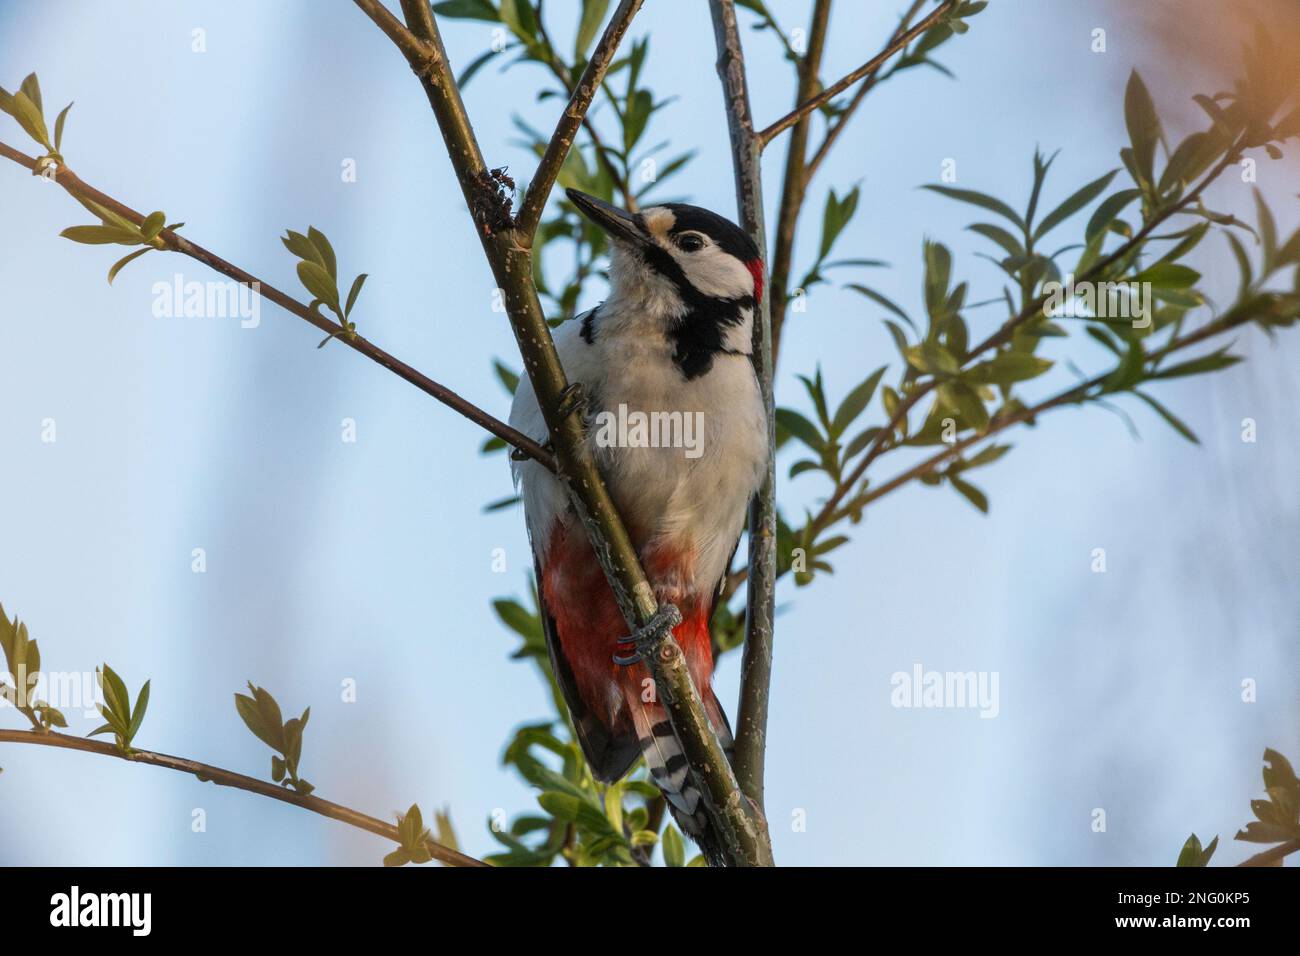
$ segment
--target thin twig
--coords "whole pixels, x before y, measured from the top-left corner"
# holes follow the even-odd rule
[[[583,124],[592,101],[604,78],[618,48],[643,0],[621,0],[606,26],[601,39],[594,49],[580,78],[572,90],[571,97],[555,128],[527,190],[523,206],[517,219],[517,229],[530,241],[540,222],[543,211],[560,170],[571,149],[578,130]]]
[[[539,443],[494,417],[447,387],[429,378],[359,335],[349,334],[339,325],[285,293],[172,230],[166,229],[158,233],[168,250],[181,253],[250,288],[264,297],[387,369],[554,472],[556,466],[553,455]],[[140,213],[86,183],[68,167],[53,167],[47,175],[41,175],[42,162],[0,142],[0,155],[63,187],[69,194],[95,203],[140,226],[144,219]]]
[[[858,81],[876,70],[911,41],[948,14],[956,5],[957,0],[945,0],[945,2],[920,21],[917,25],[904,32],[878,55],[819,93],[802,102],[791,111],[758,134],[761,146],[765,147],[778,135],[793,126],[804,116],[821,107]]]
[[[367,831],[400,844],[401,840],[396,826],[339,804],[311,795],[305,795],[273,783],[196,761],[145,750],[134,750],[129,754],[124,753],[112,744],[50,731],[20,731],[0,729],[0,743],[17,743],[66,749],[122,759],[129,762],[164,768],[196,776],[201,781],[242,790],[295,806]],[[424,843],[432,857],[449,866],[468,867],[483,867],[487,864],[427,838]]]
[[[620,172],[611,157],[611,150],[604,142],[589,115],[584,115],[582,125],[596,151],[597,159],[605,169],[611,180],[618,189],[628,212],[638,212],[638,204],[625,174]],[[574,90],[572,75],[565,64],[554,55],[553,47],[540,24],[538,29],[542,31],[544,40],[552,51],[552,56],[546,58],[546,64],[568,93],[572,94]],[[608,91],[607,87],[602,83],[602,87]]]
[[[776,566],[776,520],[774,455],[769,455],[763,484],[750,506],[748,518],[749,538],[748,565],[753,575],[748,591],[735,750],[733,760],[739,784],[756,807],[763,808],[766,740],[773,649]],[[733,0],[710,0],[717,53],[716,69],[721,83],[731,143],[737,206],[741,225],[760,250],[766,250],[760,146],[754,131],[744,56]],[[771,283],[765,283],[770,292],[762,298],[754,324],[752,354],[765,408],[769,449],[775,446]]]
[[[427,45],[390,12],[380,0],[356,0],[357,4],[403,53],[410,62],[427,58],[431,53]]]

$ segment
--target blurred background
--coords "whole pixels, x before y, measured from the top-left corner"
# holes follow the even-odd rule
[[[524,594],[530,561],[519,511],[480,512],[512,490],[504,457],[479,457],[477,429],[380,368],[267,304],[255,330],[228,319],[154,318],[154,282],[214,278],[183,258],[152,253],[104,284],[117,249],[70,244],[58,230],[90,219],[68,196],[0,162],[0,602],[28,623],[49,670],[88,672],[106,659],[134,690],[151,678],[152,702],[138,745],[266,777],[270,752],[239,722],[230,697],[250,679],[272,691],[289,714],[313,707],[300,771],[326,797],[381,817],[412,803],[448,808],[466,852],[492,852],[486,819],[535,807],[530,791],[499,766],[509,731],[549,714],[544,688],[489,609],[493,597]],[[1141,440],[1106,411],[1063,411],[1014,436],[1016,450],[978,478],[993,503],[987,518],[949,491],[914,486],[875,504],[827,578],[782,590],[768,754],[768,809],[778,862],[789,864],[1172,864],[1189,833],[1223,837],[1217,863],[1237,862],[1258,848],[1229,839],[1248,819],[1266,745],[1300,759],[1300,456],[1296,424],[1300,336],[1243,332],[1235,347],[1249,360],[1219,375],[1170,381],[1155,392],[1201,435],[1197,448],[1131,402]],[[0,81],[8,90],[37,70],[49,116],[73,99],[62,151],[82,178],[139,210],[163,209],[191,238],[286,290],[299,289],[282,231],[317,225],[334,241],[343,274],[372,273],[354,317],[367,338],[504,418],[509,402],[490,371],[494,355],[517,367],[514,345],[422,92],[395,49],[350,2],[0,0]],[[1253,12],[1294,38],[1293,3],[997,1],[938,57],[958,78],[911,70],[873,92],[812,186],[796,270],[813,253],[826,189],[861,183],[862,205],[835,254],[889,260],[870,282],[909,309],[919,306],[922,238],[949,243],[976,301],[1000,294],[1000,276],[970,232],[973,210],[919,189],[955,158],[959,184],[1024,204],[1034,147],[1060,151],[1044,199],[1053,204],[1119,162],[1124,81],[1140,68],[1170,129],[1183,134],[1202,122],[1190,95],[1227,87]],[[262,798],[87,754],[0,745],[0,864],[377,864],[390,846],[372,836]],[[644,76],[658,96],[675,96],[647,135],[700,153],[667,192],[732,215],[732,176],[707,5],[649,0],[631,34],[653,38]],[[895,353],[874,306],[854,294],[822,286],[787,326],[778,401],[801,404],[796,374],[820,366],[836,399]],[[490,63],[465,93],[487,159],[525,181],[534,159],[517,145],[512,113],[549,130],[560,104],[533,95],[548,80],[535,65],[500,74]],[[919,663],[929,670],[998,672],[1001,713],[891,708],[890,675]],[[906,3],[838,3],[823,75],[836,78],[875,54]],[[760,123],[789,110],[794,83],[772,35],[745,31],[752,97]],[[1259,165],[1259,183],[1286,234],[1296,227],[1300,173],[1291,159]],[[461,67],[490,47],[490,24],[444,22],[450,58]],[[1219,302],[1230,300],[1237,270],[1220,238],[1195,253]],[[1210,193],[1210,206],[1254,221],[1250,187],[1230,175]],[[783,26],[807,26],[806,0],[768,0]],[[550,0],[552,33],[571,36],[577,0]],[[739,657],[721,665],[718,694],[734,715]],[[816,499],[815,477],[782,486],[787,510]],[[781,142],[767,156],[768,203],[775,203],[785,148]],[[0,139],[31,153],[34,146],[2,115]],[[1101,368],[1101,351],[1073,343],[1071,357]],[[206,549],[206,573],[191,572],[192,549]],[[1097,547],[1107,549],[1107,573],[1090,571]],[[1245,417],[1257,421],[1258,441],[1240,440]],[[505,548],[507,572],[493,573],[492,549]],[[74,734],[100,723],[69,712]],[[356,442],[341,441],[343,419],[356,421]],[[1242,681],[1256,681],[1257,701],[1242,702]],[[206,53],[192,52],[193,30],[205,30]]]

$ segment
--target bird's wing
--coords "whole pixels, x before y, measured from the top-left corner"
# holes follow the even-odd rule
[[[555,619],[550,612],[543,593],[541,564],[535,562],[538,583],[538,605],[553,675],[568,708],[571,720],[584,754],[594,776],[603,781],[612,781],[621,778],[640,755],[640,748],[635,733],[617,733],[605,725],[597,715],[591,711],[581,697],[570,665],[564,655],[557,631]]]

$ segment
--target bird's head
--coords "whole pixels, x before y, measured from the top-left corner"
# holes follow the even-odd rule
[[[634,215],[578,190],[569,189],[566,194],[581,213],[608,234],[612,245],[610,277],[612,298],[659,300],[680,317],[730,315],[741,309],[750,314],[761,299],[763,291],[763,266],[758,248],[741,228],[720,215],[696,206],[670,203],[649,207]]]

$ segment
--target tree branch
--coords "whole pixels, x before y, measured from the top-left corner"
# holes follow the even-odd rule
[[[594,49],[547,146],[527,190],[523,206],[517,219],[517,229],[530,240],[536,231],[551,190],[581,126],[619,46],[643,0],[621,0],[607,24],[601,39]]]
[[[427,59],[430,53],[425,43],[392,14],[380,0],[356,0],[357,4],[403,53],[410,62]]]
[[[345,335],[342,327],[276,288],[175,232],[165,229],[158,234],[168,250],[181,253],[252,289],[265,298],[321,330],[337,337],[339,341],[387,369],[534,459],[550,470],[555,471],[554,456],[537,442],[494,417],[448,388],[429,378],[359,335]],[[46,166],[53,161],[33,158],[0,142],[0,155],[63,187],[71,195],[100,205],[139,226],[145,218],[140,213],[85,183],[70,169],[64,166]]]
[[[568,380],[557,354],[532,278],[531,237],[522,234],[506,210],[494,204],[495,188],[484,180],[486,167],[446,55],[437,26],[425,0],[401,0],[408,27],[424,45],[415,52],[403,51],[424,86],[492,272],[503,294],[507,313],[556,453],[558,470],[630,630],[637,632],[658,620],[659,606],[634,547],[587,446],[583,417],[575,412]],[[676,736],[704,795],[705,807],[728,862],[738,865],[763,865],[771,862],[765,822],[746,802],[708,721],[670,629],[663,626],[640,647]],[[561,120],[560,129],[567,130],[574,117]]]
[[[589,115],[583,115],[582,126],[586,131],[596,152],[597,159],[605,169],[611,180],[618,189],[629,212],[638,212],[637,203],[626,176],[618,170],[609,154],[609,149],[604,143]],[[544,62],[571,96],[574,91],[573,77],[567,66],[558,56],[546,30],[542,10],[542,4],[539,0],[538,11],[538,21],[539,31],[550,53]]]
[[[743,650],[734,765],[740,786],[757,807],[763,807],[766,735],[774,636],[776,558],[775,456],[770,454],[762,487],[749,508],[749,564],[751,579],[747,592],[746,635]],[[761,148],[753,128],[743,49],[740,39],[733,0],[709,0],[718,58],[716,66],[723,92],[732,151],[737,206],[741,225],[760,250],[767,249],[761,173]],[[770,292],[762,298],[753,330],[752,353],[766,412],[769,448],[775,448],[772,328],[772,296]]]
[[[778,135],[796,124],[805,116],[831,100],[860,80],[879,69],[887,60],[902,49],[913,39],[947,16],[956,5],[957,0],[944,0],[943,4],[938,7],[914,26],[901,34],[879,54],[835,83],[800,103],[789,113],[758,134],[760,146],[764,148]]]
[[[305,795],[273,783],[188,759],[145,750],[134,750],[128,755],[109,743],[48,731],[20,731],[0,729],[0,743],[16,743],[59,748],[106,756],[194,775],[201,781],[242,790],[295,806],[383,837],[400,844],[401,840],[396,826],[330,801],[310,795]],[[424,844],[432,857],[449,866],[468,867],[485,867],[485,863],[429,839]]]

